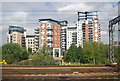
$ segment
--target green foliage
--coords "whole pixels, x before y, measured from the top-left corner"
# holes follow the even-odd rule
[[[11,64],[19,61],[25,59],[27,59],[29,55],[28,54],[20,45],[13,43],[9,43],[2,46],[2,59],[6,60],[8,64]]]
[[[23,50],[23,53],[20,59],[23,60],[24,60],[28,59],[29,55],[29,53],[25,50]]]
[[[18,64],[21,65],[56,65],[56,64],[52,56],[48,55],[45,55],[42,53],[39,54],[31,55],[29,59],[31,60],[28,60],[22,61]]]
[[[84,49],[83,47],[84,51],[85,63],[99,64],[104,64],[108,63],[108,45],[102,44],[104,43],[92,42],[85,42]],[[102,59],[102,60],[101,61],[101,59]]]
[[[109,46],[102,43],[94,42],[85,42],[83,48],[79,47],[76,47],[73,43],[67,51],[64,57],[64,61],[67,62],[79,62],[85,64],[89,64],[87,63],[92,64],[105,64],[109,63],[108,56]],[[117,59],[120,59],[119,54],[118,56],[118,52],[115,53],[117,62],[120,61]],[[117,52],[117,50],[119,49],[115,48]]]
[[[115,59],[115,63],[116,61],[119,65],[120,63],[120,47],[116,46],[114,48]]]
[[[93,62],[94,54],[93,56],[94,52],[93,47],[91,43],[92,42],[85,42],[83,52],[84,50],[84,57],[83,55],[84,59],[84,63],[89,63]]]
[[[31,53],[32,53],[32,48],[28,48],[28,52]]]
[[[64,61],[69,62],[79,62],[80,60],[81,57],[82,59],[81,55],[82,57],[81,53],[82,55],[82,48],[80,47],[77,48],[75,45],[76,44],[71,44],[70,48],[69,48],[65,54],[64,59]]]

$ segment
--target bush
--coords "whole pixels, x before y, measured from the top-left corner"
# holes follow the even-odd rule
[[[25,60],[18,63],[20,65],[56,65],[56,63],[52,56],[50,55],[45,55],[41,53],[39,54],[37,54],[30,56],[29,60]]]

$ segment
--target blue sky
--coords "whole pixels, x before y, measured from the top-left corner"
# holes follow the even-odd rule
[[[1,32],[0,35],[2,34],[2,36],[3,44],[7,43],[7,34],[9,25],[18,25],[26,28],[27,30],[27,34],[34,34],[34,30],[38,25],[39,27],[38,19],[41,18],[52,18],[56,20],[68,20],[68,26],[75,25],[75,23],[77,20],[77,11],[99,11],[99,17],[101,28],[101,41],[104,43],[108,43],[108,21],[117,16],[118,14],[118,6],[116,4],[118,3],[108,2],[88,2],[84,3],[80,2],[19,2],[3,2],[2,5],[2,19],[0,21],[2,21],[2,25],[1,23],[0,27],[2,27],[2,33]],[[116,41],[117,39],[117,33],[116,35]]]

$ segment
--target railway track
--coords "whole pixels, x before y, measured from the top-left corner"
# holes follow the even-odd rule
[[[120,80],[120,73],[116,67],[117,66],[111,66],[113,67],[102,65],[82,65],[78,66],[6,66],[0,67],[2,70],[2,76],[3,80],[10,80],[14,81],[14,78],[17,81],[17,80],[21,80],[23,81],[23,79],[26,80],[26,79],[30,81],[35,81],[33,80],[39,81],[37,80],[48,81],[50,78],[51,80],[52,81],[74,81],[72,80],[77,81],[81,80],[80,79],[84,80],[83,79],[87,81],[89,79],[96,79],[100,80],[105,79],[115,79],[115,81]]]

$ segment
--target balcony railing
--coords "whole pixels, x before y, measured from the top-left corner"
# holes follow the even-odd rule
[[[52,27],[47,27],[47,30],[51,30],[52,31],[53,30]]]
[[[53,43],[53,41],[49,40],[47,40],[47,43]]]
[[[47,34],[48,37],[53,37],[53,35],[51,34]]]

